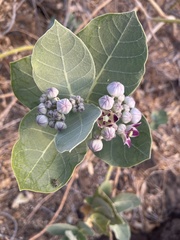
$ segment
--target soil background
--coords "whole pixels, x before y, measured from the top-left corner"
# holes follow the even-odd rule
[[[129,222],[132,232],[131,240],[180,240],[180,138],[180,33],[180,25],[166,23],[152,37],[152,32],[159,23],[154,21],[148,21],[141,7],[138,7],[138,15],[146,33],[148,41],[149,56],[143,81],[134,95],[138,107],[148,119],[149,123],[153,121],[152,116],[153,111],[164,110],[167,114],[168,119],[166,123],[159,126],[156,130],[152,130],[153,143],[151,159],[135,167],[125,169],[115,168],[111,177],[114,182],[114,189],[115,193],[124,192],[134,192],[140,197],[142,203],[140,207],[123,214],[124,218]],[[0,240],[14,239],[19,240],[29,239],[43,229],[53,216],[60,204],[66,187],[53,194],[48,195],[39,193],[34,193],[26,191],[20,192],[11,167],[11,150],[18,137],[18,126],[21,119],[29,110],[18,102],[11,90],[10,73],[9,63],[31,54],[31,50],[13,54],[0,60]],[[119,0],[104,1],[96,0],[89,1],[77,0],[54,0],[50,1],[46,0],[9,0],[5,1],[0,0],[0,54],[7,51],[26,45],[33,45],[37,40],[52,24],[55,18],[74,32],[84,24],[94,17],[106,13],[130,11],[137,8],[140,2],[150,17],[160,17],[159,13],[152,6],[149,1]],[[94,193],[95,189],[104,179],[108,166],[101,160],[91,156],[79,166],[78,176],[74,181],[64,207],[55,222],[64,222],[75,224],[79,219],[83,219],[82,207],[84,198]],[[156,2],[166,14],[180,19],[180,0],[157,0]],[[45,233],[37,239],[45,240],[58,238]],[[106,236],[99,237],[90,238],[107,240]],[[34,210],[39,207],[37,211]]]

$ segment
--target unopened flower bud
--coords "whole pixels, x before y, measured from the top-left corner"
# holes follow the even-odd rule
[[[58,93],[59,93],[58,89],[54,88],[56,87],[51,87],[53,88],[50,88],[46,90],[46,94],[49,100],[50,99],[57,97]]]
[[[67,126],[65,122],[61,121],[57,121],[55,124],[55,129],[60,131],[67,128]]]
[[[47,95],[46,94],[42,94],[39,100],[40,100],[41,103],[45,103],[47,100]]]
[[[50,120],[48,124],[50,126],[48,127],[54,128],[55,126],[55,124],[56,122],[52,120]]]
[[[53,116],[53,110],[48,110],[46,115],[50,118],[54,117]]]
[[[130,110],[130,109],[129,105],[125,104],[123,104],[123,108],[125,112],[126,111],[129,112]]]
[[[94,152],[101,151],[103,147],[103,144],[101,139],[93,139],[89,141],[88,146],[90,149],[91,150]]]
[[[132,116],[131,122],[135,124],[139,122],[141,119],[142,115],[140,111],[136,108],[132,108],[130,112]]]
[[[72,109],[72,105],[70,101],[66,98],[62,99],[58,101],[57,102],[57,111],[64,114],[68,114],[71,110]]]
[[[85,110],[84,103],[80,102],[82,103],[79,103],[78,107],[78,111],[81,112]]]
[[[102,129],[101,134],[104,140],[109,141],[110,141],[114,138],[116,137],[115,129],[112,127],[106,127]]]
[[[107,86],[107,90],[110,95],[114,97],[119,97],[119,96],[124,94],[124,85],[119,82],[113,82],[111,83]]]
[[[110,110],[113,106],[114,102],[114,99],[111,97],[107,95],[102,96],[99,100],[99,105],[102,109],[106,110]]]
[[[46,108],[50,109],[52,106],[52,102],[49,100],[48,99],[45,103]]]
[[[60,100],[58,97],[54,97],[56,98],[51,99],[52,104],[55,106],[56,106],[58,100]]]
[[[122,103],[124,101],[125,97],[124,93],[122,96],[121,94],[118,98],[118,101]]]
[[[134,108],[135,106],[135,102],[134,98],[130,96],[126,96],[124,101],[126,105],[127,104],[130,108]]]
[[[117,134],[121,135],[125,133],[126,127],[126,125],[124,124],[119,124],[117,131]]]
[[[44,103],[40,103],[38,106],[38,111],[40,114],[44,114],[44,116],[47,112],[47,108],[46,108]]]
[[[113,109],[112,107],[113,112],[117,113],[121,113],[121,112],[123,109],[122,105],[120,101],[115,101],[113,105]]]
[[[129,123],[131,121],[132,117],[131,113],[127,111],[124,111],[122,115],[122,119],[123,123]]]
[[[48,118],[44,115],[38,115],[36,118],[36,120],[37,124],[43,127],[46,127],[48,124]]]

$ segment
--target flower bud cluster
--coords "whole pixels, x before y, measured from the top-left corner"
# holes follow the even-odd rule
[[[136,127],[140,125],[139,121],[141,120],[142,115],[140,111],[135,107],[135,101],[133,97],[124,95],[125,90],[124,85],[119,82],[111,82],[107,87],[107,92],[110,94],[102,96],[99,100],[99,105],[102,110],[102,115],[97,119],[97,124],[100,130],[100,135],[95,138],[90,140],[89,144],[89,148],[94,152],[102,150],[103,146],[102,139],[106,141],[110,141],[118,135],[122,137],[123,142],[129,147],[131,146],[131,137],[138,137],[139,133]]]
[[[53,87],[48,89],[47,88],[46,92],[41,95],[40,99],[40,103],[38,106],[38,114],[36,118],[36,121],[38,125],[45,127],[50,126],[48,127],[54,128],[59,131],[60,131],[67,128],[67,126],[65,122],[66,118],[65,115],[69,113],[71,111],[76,112],[85,110],[84,109],[84,101],[80,96],[76,96],[70,97],[70,99],[65,98],[63,99],[58,99],[59,90]],[[72,110],[77,107],[77,111]],[[74,104],[72,103],[72,99],[74,99]]]

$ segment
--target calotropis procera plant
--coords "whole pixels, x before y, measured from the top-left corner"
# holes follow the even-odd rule
[[[30,109],[29,113],[22,120],[19,129],[20,138],[13,148],[12,157],[12,165],[20,190],[26,189],[46,193],[53,192],[61,188],[71,176],[75,167],[82,161],[89,147],[99,157],[109,165],[127,167],[135,165],[149,158],[150,154],[151,140],[150,131],[147,121],[135,105],[135,101],[130,95],[138,86],[143,76],[147,57],[147,48],[145,34],[134,11],[120,14],[108,14],[95,18],[80,32],[76,35],[56,21],[52,27],[38,40],[34,47],[32,55],[11,63],[11,76],[13,90],[19,101]]]

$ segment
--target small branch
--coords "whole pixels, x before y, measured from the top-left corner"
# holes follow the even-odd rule
[[[157,22],[172,23],[180,23],[180,19],[177,19],[173,16],[168,16],[166,19],[157,17],[158,18],[150,18],[151,20]]]
[[[14,93],[12,92],[8,93],[2,94],[1,93],[0,98],[6,98],[14,96]]]
[[[148,0],[153,7],[162,18],[167,18],[167,16],[162,10],[157,3],[153,0]]]
[[[30,46],[24,46],[13,49],[8,51],[1,54],[0,55],[0,59],[2,59],[11,55],[16,54],[19,52],[27,51],[32,50],[34,46],[32,45],[28,45]]]
[[[12,107],[16,102],[17,100],[18,99],[14,98],[12,100],[5,109],[0,115],[1,122],[3,123],[3,122],[5,118],[8,114]]]
[[[119,167],[118,166],[117,170],[114,182],[113,190],[112,195],[112,197],[115,197],[116,196],[117,188],[118,183],[121,172],[121,168]]]
[[[106,175],[105,180],[105,181],[109,181],[110,178],[113,170],[115,168],[113,166],[109,166],[109,168]]]
[[[59,206],[59,207],[50,221],[43,230],[34,236],[29,239],[30,240],[34,240],[38,238],[43,235],[46,231],[46,229],[49,225],[53,224],[58,216],[62,210],[64,206],[66,201],[72,185],[76,177],[77,173],[79,169],[80,168],[77,168],[74,173],[71,179],[67,185],[66,189],[61,202]]]
[[[14,240],[16,236],[18,228],[18,225],[16,219],[8,213],[6,212],[2,212],[4,211],[0,212],[0,215],[5,216],[5,217],[10,219],[14,224],[14,230],[13,234],[10,239],[10,240]]]
[[[93,17],[97,15],[98,12],[112,1],[113,0],[106,0],[106,1],[99,5],[92,13],[81,25],[80,23],[80,26],[76,29],[75,34],[77,34],[82,28],[86,26],[86,25]]]

